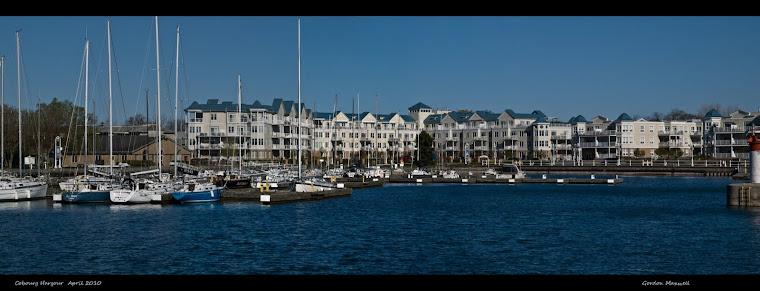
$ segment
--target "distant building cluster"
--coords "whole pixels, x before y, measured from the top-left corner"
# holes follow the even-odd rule
[[[434,153],[440,162],[478,162],[484,160],[522,159],[567,160],[615,159],[624,157],[659,158],[665,155],[748,159],[746,132],[754,125],[760,130],[760,112],[735,111],[728,116],[722,116],[714,109],[701,119],[658,121],[632,118],[624,113],[613,120],[600,116],[588,119],[580,114],[565,122],[551,118],[538,110],[528,113],[517,113],[509,109],[500,112],[436,110],[422,103],[418,103],[408,108],[408,112],[387,114],[334,112],[315,112],[296,102],[274,99],[271,104],[265,105],[257,101],[252,104],[240,104],[240,115],[237,104],[211,99],[204,104],[193,102],[185,111],[187,115],[186,131],[180,143],[189,150],[191,158],[208,158],[213,159],[242,157],[246,160],[292,162],[298,155],[298,140],[300,135],[302,157],[331,164],[339,163],[350,164],[371,159],[383,164],[413,159],[417,153],[420,134],[423,130],[434,138]],[[300,109],[301,135],[298,134]]]

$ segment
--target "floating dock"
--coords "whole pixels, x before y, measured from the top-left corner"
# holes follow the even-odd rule
[[[488,176],[457,178],[447,178],[428,176],[409,177],[398,175],[393,175],[389,180],[390,183],[416,183],[420,184],[435,183],[479,184],[599,184],[614,185],[622,183],[624,179],[618,178],[611,179],[609,178],[523,178],[497,178],[492,176]]]
[[[287,191],[265,192],[259,192],[252,195],[258,195],[261,203],[265,205],[310,201],[332,198],[337,198],[350,196],[353,190],[349,188],[343,188],[343,189],[309,192],[291,192]],[[235,199],[237,198],[231,197],[232,198],[224,197],[230,199]]]

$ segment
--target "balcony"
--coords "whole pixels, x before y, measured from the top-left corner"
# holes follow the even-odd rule
[[[662,136],[671,135],[679,135],[679,136],[684,134],[684,131],[678,131],[672,130],[674,131],[658,131],[658,135]]]
[[[602,148],[617,147],[619,143],[615,142],[597,142],[599,143],[593,142],[581,142],[577,145],[581,148]]]
[[[749,159],[749,153],[714,153],[715,157],[718,158],[728,159],[732,158],[745,159]]]
[[[570,136],[566,135],[553,135],[549,138],[552,140],[567,140],[571,139]]]
[[[718,133],[743,133],[746,131],[742,129],[740,129],[737,127],[732,127],[728,128],[722,127],[713,127],[713,132]]]
[[[677,148],[686,147],[685,143],[681,142],[660,142],[659,145],[659,147],[672,148]]]
[[[612,130],[605,130],[603,131],[588,131],[580,133],[577,134],[580,136],[614,136],[616,135],[616,131]]]
[[[736,140],[716,140],[712,141],[712,144],[718,146],[746,146],[748,145],[748,141],[743,139],[739,140],[735,139]]]

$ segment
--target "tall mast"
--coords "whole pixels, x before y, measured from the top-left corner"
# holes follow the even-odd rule
[[[378,96],[376,93],[376,113],[375,120],[376,118],[375,129],[375,142],[374,146],[375,152],[375,166],[377,166],[378,162],[377,160],[378,156],[378,146],[377,142],[378,138],[378,129],[380,125],[379,121],[380,119],[378,113]]]
[[[337,95],[336,93],[335,99],[334,108],[332,116],[330,134],[332,139],[334,138],[334,134],[335,134],[334,130],[335,126],[334,124],[336,119],[337,103]],[[335,147],[337,144],[337,138],[336,141],[336,145],[333,145],[330,141],[332,158],[332,163],[335,164],[336,154]]]
[[[109,56],[108,60],[109,66],[109,70],[108,74],[109,78],[109,161],[110,177],[113,178],[113,139],[112,116],[112,92],[111,59],[111,39],[110,18],[107,22],[108,26],[108,46]]]
[[[178,136],[177,125],[178,121],[177,120],[178,84],[178,72],[179,50],[179,35],[180,29],[178,24],[177,27],[177,36],[176,55],[175,67],[176,65],[175,73],[175,90],[174,115],[174,173],[174,177],[178,176],[177,175],[177,134]]]
[[[21,79],[20,68],[20,43],[19,32],[21,31],[16,31],[17,47],[17,68],[18,90],[18,96],[19,108],[18,113],[19,135],[19,140],[18,138],[19,144],[19,177],[23,177],[22,172],[23,167],[22,164],[23,157],[21,149],[22,149],[21,145],[22,141],[21,128],[21,89],[21,85],[20,77]]]
[[[238,117],[239,123],[242,123],[241,106],[241,94],[242,86],[241,82],[240,75],[238,75]],[[243,132],[238,132],[238,140],[239,154],[240,160],[239,162],[240,170],[239,174],[242,174],[242,136]],[[240,127],[238,127],[239,131]]]
[[[157,130],[158,150],[157,154],[158,160],[158,167],[159,179],[161,179],[162,156],[161,141],[161,111],[160,106],[161,102],[160,93],[160,77],[159,54],[159,34],[157,16],[155,17],[156,31],[156,53],[157,64],[156,68],[157,72]]]
[[[300,17],[298,20],[298,137],[298,178],[301,179],[301,83],[300,79],[301,75],[301,50]]]
[[[37,157],[35,161],[37,168],[37,172],[38,178],[40,175],[40,169],[39,164],[41,155],[40,154],[41,150],[40,147],[40,118],[41,109],[40,100],[38,96],[38,102],[37,107],[38,105],[38,110],[37,139]]]
[[[4,67],[4,60],[5,56],[0,56],[0,68],[2,71],[2,94],[1,92],[2,98],[2,104],[0,104],[0,175],[4,170]]]
[[[85,86],[85,102],[84,100],[85,105],[84,124],[84,172],[86,178],[87,172],[87,161],[88,157],[87,152],[87,135],[88,129],[87,125],[88,113],[88,94],[89,72],[89,40],[86,40],[86,46],[85,50],[86,60]]]

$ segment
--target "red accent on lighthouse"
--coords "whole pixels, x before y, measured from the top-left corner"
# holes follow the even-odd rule
[[[757,136],[753,134],[748,138],[748,142],[750,147],[750,151],[760,151],[760,141],[759,141]]]

